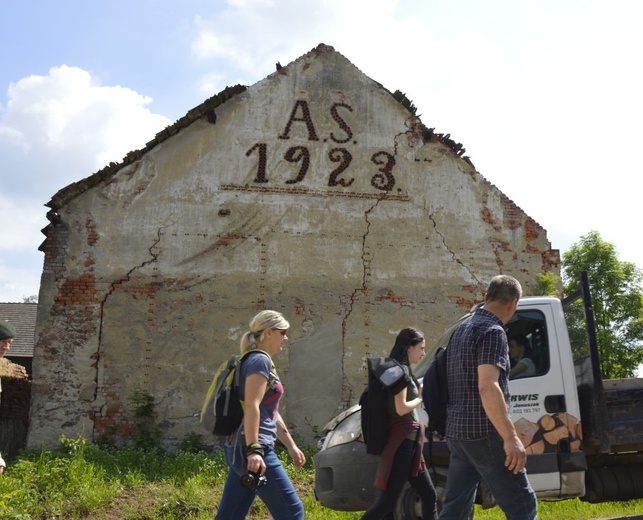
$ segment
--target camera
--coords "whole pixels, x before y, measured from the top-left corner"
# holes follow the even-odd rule
[[[267,483],[267,479],[265,475],[260,475],[260,473],[253,472],[249,472],[241,476],[240,480],[242,485],[254,491],[256,491],[260,488]]]

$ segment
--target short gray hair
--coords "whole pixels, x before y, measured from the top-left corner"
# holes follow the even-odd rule
[[[514,300],[519,300],[522,295],[522,288],[517,279],[507,275],[496,275],[490,282],[487,289],[485,297],[485,301],[496,302],[502,304],[507,304]]]

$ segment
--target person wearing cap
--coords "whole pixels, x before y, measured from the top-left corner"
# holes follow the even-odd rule
[[[9,322],[0,320],[0,358],[4,357],[4,356],[10,349],[12,341],[16,334],[15,327]],[[5,462],[0,452],[0,474],[4,473],[5,466]],[[0,393],[1,391],[1,383],[0,381]]]

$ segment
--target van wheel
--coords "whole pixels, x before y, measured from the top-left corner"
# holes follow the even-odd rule
[[[421,499],[412,487],[407,482],[404,487],[396,505],[395,514],[395,520],[411,520],[422,519]],[[447,468],[439,467],[433,467],[429,473],[436,492],[437,502],[437,511],[441,511],[446,483]]]
[[[410,485],[406,483],[396,505],[394,513],[394,520],[422,520],[422,506],[420,497]]]
[[[422,520],[422,505],[420,497],[412,487],[407,483],[406,483],[398,500],[394,512],[394,520]],[[437,498],[437,510],[440,512],[444,495],[444,487],[437,485],[435,487]]]

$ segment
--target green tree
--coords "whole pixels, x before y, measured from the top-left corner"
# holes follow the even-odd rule
[[[643,273],[632,263],[619,260],[614,245],[603,240],[598,232],[591,231],[585,235],[564,254],[562,264],[564,293],[569,296],[580,287],[580,271],[587,271],[591,288],[602,373],[604,378],[630,377],[634,375],[639,364],[643,362]],[[576,302],[569,310],[567,318],[572,346],[575,356],[580,356],[588,353],[586,336],[583,319],[582,302]]]
[[[560,279],[551,272],[545,272],[543,273],[538,273],[536,277],[536,282],[531,292],[533,296],[555,296],[559,295],[558,286]]]

